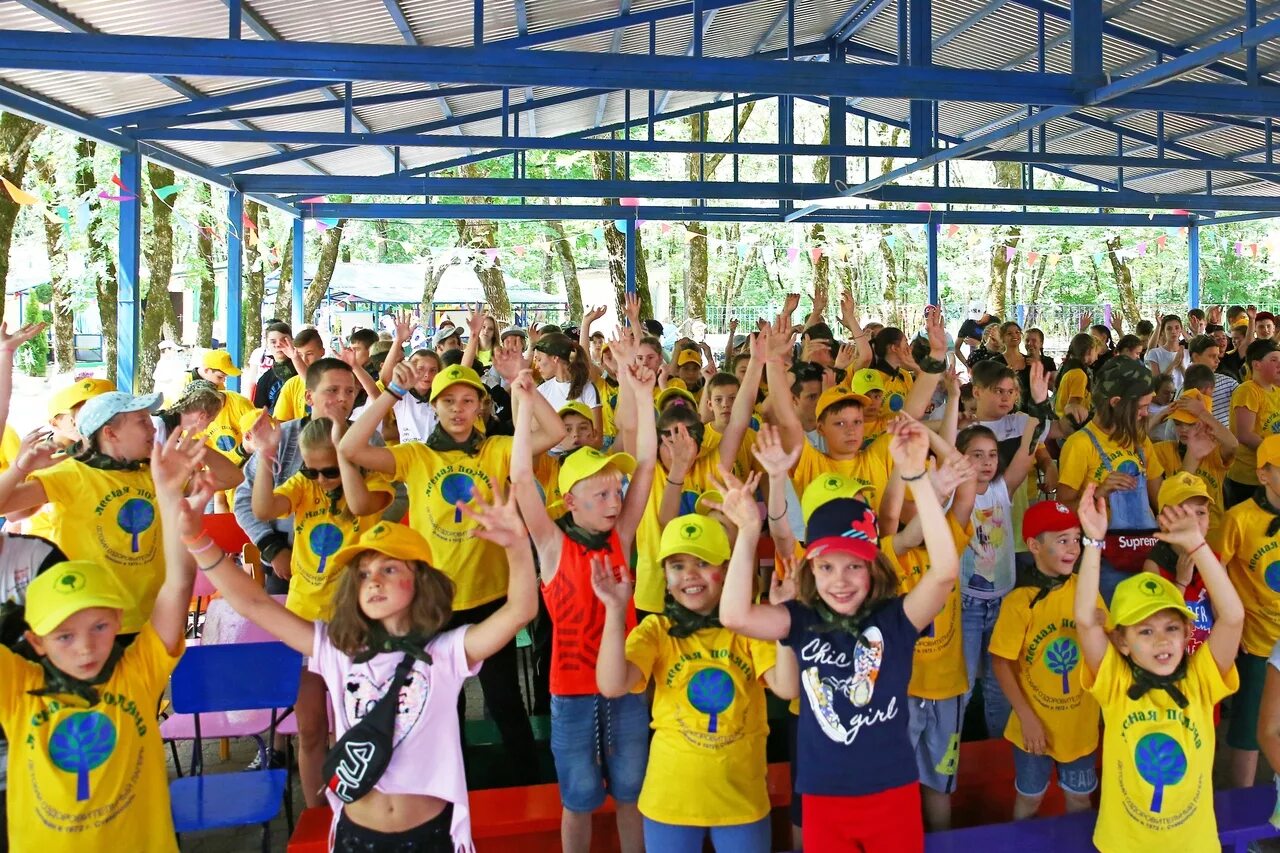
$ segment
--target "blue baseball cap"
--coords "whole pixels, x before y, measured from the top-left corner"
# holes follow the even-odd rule
[[[145,410],[153,414],[160,409],[163,403],[163,396],[160,392],[137,396],[118,391],[114,391],[101,394],[88,400],[81,408],[76,419],[77,430],[86,438],[91,437],[109,421],[119,414]]]

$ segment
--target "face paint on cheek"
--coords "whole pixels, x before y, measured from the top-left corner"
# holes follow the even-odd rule
[[[718,584],[722,583],[723,579],[722,573],[718,572],[714,572],[710,574],[710,580],[714,583]]]

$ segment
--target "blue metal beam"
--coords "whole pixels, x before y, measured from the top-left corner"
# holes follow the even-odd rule
[[[489,46],[505,48],[522,48],[533,47],[632,26],[646,25],[672,19],[689,17],[694,11],[692,2],[679,2],[668,6],[636,12],[625,16],[617,16],[551,28],[506,39],[498,39],[487,42]],[[706,12],[752,3],[757,0],[700,0],[701,9]]]
[[[687,58],[694,56],[695,45],[700,43],[701,38],[709,31],[715,20],[717,11],[713,9],[709,13],[704,10],[699,3],[695,8],[703,12],[703,20],[695,23],[689,41],[682,55]],[[678,87],[664,87],[667,89],[659,99],[656,110],[659,114],[665,112],[672,93],[672,88],[679,89],[685,88],[677,86]],[[696,61],[703,61],[700,56]],[[727,91],[723,89],[719,91]]]
[[[528,35],[528,18],[526,4],[526,0],[515,0],[515,10],[518,35],[522,37]],[[528,118],[528,135],[537,135],[536,110],[530,110]],[[534,101],[534,92],[532,87],[524,87],[524,101],[528,103]]]
[[[118,390],[131,394],[135,386],[137,350],[140,338],[141,298],[140,280],[141,260],[141,218],[142,158],[137,152],[121,151],[119,159],[119,176],[126,189],[121,194],[122,200],[118,205],[119,226],[118,231],[117,271],[118,277],[117,351],[116,384]]]
[[[599,96],[593,127],[598,127],[603,123],[610,93],[606,93]],[[621,27],[612,31],[608,52],[610,54],[617,54],[621,47],[624,28]],[[618,0],[618,19],[626,18],[630,13],[631,0]]]
[[[637,290],[637,283],[638,227],[633,213],[632,217],[623,220],[626,226],[625,237],[625,264],[626,282],[625,286],[627,295],[634,295]]]
[[[883,186],[865,193],[866,198],[884,202],[967,205],[1111,208],[1138,210],[1159,210],[1164,209],[1244,211],[1280,211],[1280,196],[1255,196],[1184,194],[1150,194],[1127,190],[1112,192],[1061,190],[1016,190],[961,187],[903,186]]]
[[[1248,222],[1275,218],[1277,213],[1255,213],[1253,214],[1245,214],[1223,217],[1217,217],[1211,220],[1200,220],[1200,224],[1204,226],[1219,225],[1242,222]]]
[[[291,81],[268,84],[222,95],[206,97],[158,107],[106,116],[99,120],[107,127],[116,128],[158,120],[194,116],[195,114],[236,105],[296,94],[336,83],[337,81]],[[234,117],[228,113],[217,113],[201,117],[206,121],[224,121]]]
[[[800,183],[781,185],[772,181],[753,182],[633,180],[479,178],[331,176],[243,174],[235,176],[235,183],[245,192],[328,194],[438,196],[475,196],[553,198],[613,198],[622,197],[688,199],[770,200],[823,198],[832,195],[832,186],[820,183]]]
[[[1188,283],[1189,295],[1189,304],[1191,308],[1198,308],[1200,304],[1200,291],[1201,287],[1200,270],[1200,228],[1198,219],[1193,217],[1188,226],[1188,238],[1189,260],[1188,265],[1189,279]]]
[[[1104,23],[1101,0],[1071,0],[1069,20],[1072,48],[1072,75],[1080,92],[1094,88],[1103,78],[1103,61],[1102,34]]]
[[[227,218],[231,227],[227,228],[226,307],[226,335],[227,348],[233,364],[243,365],[244,322],[243,315],[243,271],[244,195],[234,190],[228,193]]]
[[[828,38],[838,43],[848,41],[862,29],[888,5],[889,0],[856,0],[847,13],[828,34]]]
[[[292,264],[292,322],[294,331],[299,330],[304,323],[304,316],[303,312],[305,296],[305,221],[299,217],[292,222],[292,256],[290,260]]]
[[[397,0],[383,0],[385,6],[406,45],[417,46],[419,42]],[[446,120],[454,119],[454,113],[445,95],[436,95],[438,107]],[[393,169],[402,168],[396,155],[388,149],[393,161]],[[466,135],[460,126],[454,127],[454,133],[459,136]],[[439,89],[438,84],[433,84],[433,88]],[[465,148],[468,152],[472,150],[469,146]]]
[[[927,275],[927,303],[931,305],[940,305],[939,277],[938,236],[939,224],[931,220],[925,224],[927,247],[926,267]]]
[[[1118,167],[1128,170],[1156,169],[1161,171],[1149,175],[1131,176],[1130,180],[1143,180],[1177,171],[1224,171],[1263,175],[1280,175],[1280,163],[1254,163],[1228,158],[1184,159],[1165,157],[1138,157],[1128,150],[1124,156],[1106,155],[1088,155],[1071,153],[1010,151],[985,151],[966,159],[993,162],[1012,162],[1038,165],[1047,164],[1113,168]]]
[[[917,68],[930,66],[932,62],[932,0],[898,0],[899,4],[908,3],[909,37],[909,65]],[[936,102],[917,99],[911,101],[909,106],[910,126],[910,145],[912,156],[924,157],[936,147],[933,136]]]

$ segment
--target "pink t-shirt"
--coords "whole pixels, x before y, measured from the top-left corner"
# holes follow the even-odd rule
[[[463,642],[466,626],[437,635],[426,645],[434,663],[416,662],[402,691],[395,729],[394,749],[390,762],[375,787],[385,794],[413,794],[437,797],[453,804],[451,832],[456,851],[474,851],[456,703],[465,678],[478,674],[480,663],[468,668]],[[338,739],[384,694],[402,657],[401,653],[383,653],[360,665],[334,647],[329,640],[325,623],[316,621],[313,653],[307,667],[324,679],[334,710],[335,734]],[[326,790],[336,823],[342,804],[335,795]]]

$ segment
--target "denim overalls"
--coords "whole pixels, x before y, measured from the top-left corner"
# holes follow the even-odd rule
[[[1108,528],[1101,560],[1100,593],[1109,608],[1116,585],[1127,577],[1141,570],[1147,554],[1156,541],[1152,535],[1158,526],[1148,497],[1145,454],[1140,446],[1134,450],[1142,465],[1136,470],[1129,470],[1134,467],[1130,461],[1123,462],[1118,470],[1112,467],[1111,462],[1091,429],[1084,429],[1101,459],[1101,463],[1108,473],[1120,473],[1135,476],[1138,484],[1131,490],[1112,492],[1107,499],[1109,514]]]

